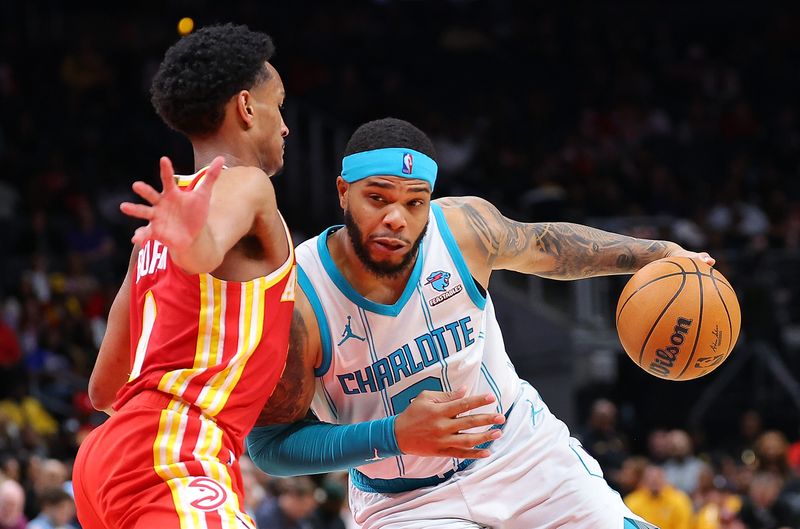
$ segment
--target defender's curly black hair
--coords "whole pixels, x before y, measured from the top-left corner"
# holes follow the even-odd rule
[[[269,72],[263,64],[273,56],[275,48],[271,38],[266,34],[249,30],[247,26],[228,24],[205,27],[183,38],[168,49],[151,86],[151,101],[157,112],[167,125],[188,136],[199,136],[211,134],[219,128],[224,116],[224,106],[239,90],[248,89],[269,78]]]
[[[365,151],[384,148],[409,148],[425,154],[435,161],[436,153],[433,144],[426,134],[409,122],[395,118],[384,118],[365,123],[358,127],[349,140],[345,149],[344,156]]]

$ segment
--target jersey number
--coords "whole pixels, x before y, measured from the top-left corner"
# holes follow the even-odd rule
[[[413,399],[421,392],[425,390],[436,391],[443,391],[443,386],[440,378],[429,376],[419,381],[393,396],[391,400],[394,415],[398,414],[405,410]]]
[[[140,375],[152,330],[154,325],[157,314],[156,303],[152,291],[146,291],[142,317],[142,330],[137,345],[132,369],[128,381],[134,380]]]

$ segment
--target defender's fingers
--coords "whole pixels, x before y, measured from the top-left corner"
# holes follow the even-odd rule
[[[221,173],[224,163],[225,159],[221,156],[217,156],[211,163],[205,175],[205,180],[204,187],[210,190],[213,185]]]
[[[125,214],[129,216],[146,220],[152,219],[154,215],[154,211],[152,207],[141,204],[136,204],[128,202],[124,202],[120,204],[120,210]]]
[[[131,241],[135,244],[140,246],[144,244],[147,240],[151,238],[152,231],[149,225],[147,226],[143,226],[136,229],[132,238],[131,237]]]
[[[160,158],[160,174],[163,192],[166,192],[177,188],[173,166],[171,160],[165,156]]]
[[[141,181],[133,182],[132,188],[135,193],[148,202],[152,205],[156,205],[159,201],[161,196],[159,192],[150,185],[146,183]]]

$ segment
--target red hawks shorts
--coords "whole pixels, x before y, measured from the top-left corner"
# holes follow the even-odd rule
[[[75,499],[79,521],[84,529],[254,529],[256,524],[242,511],[243,496],[239,467],[227,438],[214,421],[202,415],[198,409],[164,393],[149,391],[132,398],[122,409],[89,435],[81,445],[75,463],[73,477]]]

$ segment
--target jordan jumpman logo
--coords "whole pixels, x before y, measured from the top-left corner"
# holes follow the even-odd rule
[[[351,338],[354,338],[361,341],[365,341],[365,338],[357,335],[352,331],[351,326],[351,316],[348,315],[347,320],[348,320],[346,324],[342,333],[342,340],[337,344],[340,346],[346,341]]]

